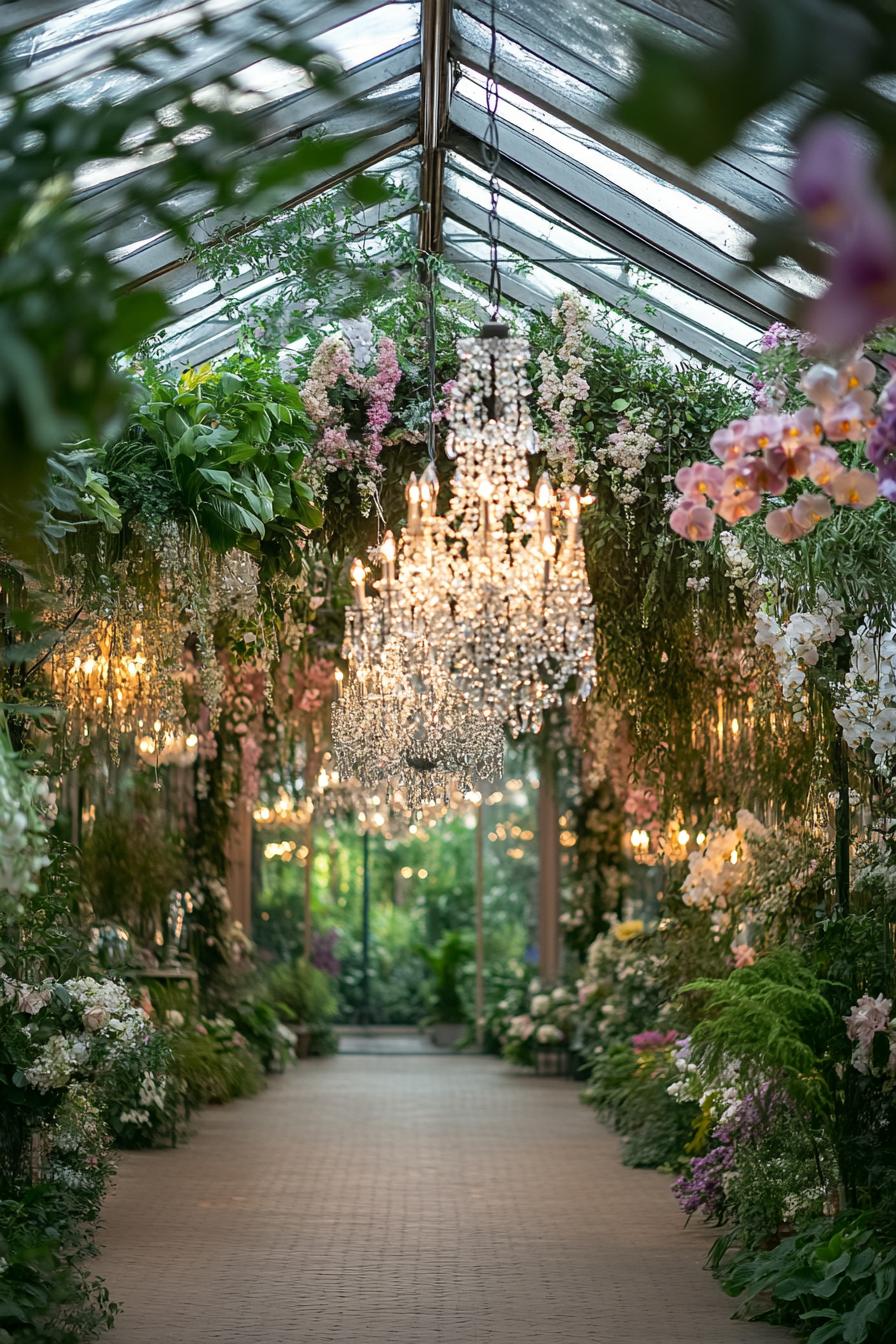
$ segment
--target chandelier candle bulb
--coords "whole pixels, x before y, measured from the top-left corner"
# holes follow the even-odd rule
[[[386,531],[380,549],[383,573],[383,581],[387,588],[391,588],[395,582],[395,572],[396,544],[392,532]]]
[[[353,562],[351,568],[350,573],[354,591],[354,595],[356,604],[359,609],[364,609],[366,602],[365,579],[365,568],[360,559],[356,558]]]
[[[406,497],[408,508],[407,526],[409,534],[414,535],[419,534],[421,515],[421,489],[417,479],[416,474],[412,473],[406,488]]]

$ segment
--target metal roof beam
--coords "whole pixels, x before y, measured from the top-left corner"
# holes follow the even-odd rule
[[[796,294],[772,280],[747,270],[730,256],[589,169],[581,166],[536,138],[503,121],[500,125],[501,162],[498,175],[583,233],[618,252],[641,267],[754,326],[764,328],[773,320],[786,318]],[[454,98],[448,145],[474,162],[481,162],[481,147],[486,125],[485,113],[466,99]]]
[[[789,198],[789,175],[743,147],[732,146],[693,173],[678,161],[663,155],[652,143],[614,122],[615,106],[628,90],[625,84],[600,66],[597,59],[589,62],[503,12],[498,19],[500,35],[536,61],[558,72],[554,88],[539,80],[498,43],[499,82],[661,178],[715,205],[747,224],[751,218],[736,201],[739,193],[751,206],[753,218],[780,208]],[[455,57],[481,72],[485,44],[476,41],[477,26],[488,27],[489,0],[461,0],[457,7],[452,43]],[[573,100],[570,81],[579,86],[582,98]],[[558,95],[565,85],[568,95]],[[474,23],[458,22],[459,16]]]
[[[145,86],[141,89],[144,111],[152,104],[160,107],[189,91],[231,77],[266,56],[276,55],[276,45],[286,40],[312,43],[326,32],[379,7],[383,0],[319,0],[314,4],[297,6],[289,0],[252,0],[212,20],[211,31],[202,31],[207,20],[198,6],[195,32],[202,32],[202,40],[192,40],[191,24],[176,30],[170,40],[176,43],[185,40],[185,55],[172,57],[170,44],[159,45],[159,19],[142,17],[140,4],[136,4],[133,21],[88,40],[74,43],[41,60],[40,49],[21,58],[15,86],[22,90],[36,90],[77,81],[105,70],[135,69],[145,76]],[[151,88],[156,96],[149,102],[144,98]]]
[[[745,348],[680,315],[647,294],[640,292],[621,279],[582,265],[576,259],[544,258],[545,241],[518,226],[501,221],[501,243],[524,258],[538,264],[541,268],[598,299],[687,352],[743,377],[750,377],[756,362]],[[486,242],[487,215],[484,209],[449,188],[445,196],[446,211],[451,217],[476,230]],[[453,260],[455,251],[450,236],[446,241],[446,257]]]
[[[347,72],[334,91],[311,88],[245,113],[247,124],[258,123],[259,138],[251,147],[237,151],[237,158],[267,150],[281,140],[296,140],[306,131],[324,123],[324,118],[336,116],[356,102],[415,74],[420,69],[416,41],[362,64]],[[160,186],[166,179],[165,169],[150,164],[127,175],[86,189],[77,195],[76,201],[86,215],[93,220],[97,233],[113,220],[119,233],[129,216],[122,214],[123,200],[137,190],[145,200],[158,200],[157,182]],[[139,237],[151,227],[147,214],[134,211],[134,236]],[[188,214],[199,208],[196,192],[186,192],[183,199],[192,201]]]
[[[448,122],[451,94],[450,40],[453,0],[421,0],[421,33],[420,138],[422,149],[420,169],[420,192],[421,210],[419,232],[419,245],[421,252],[429,254],[441,252],[442,245],[443,201],[445,157],[444,136]]]
[[[171,234],[146,238],[146,243],[131,250],[119,259],[124,284],[130,289],[157,279],[189,262],[191,253],[198,247],[213,246],[219,237],[234,237],[257,228],[265,218],[301,204],[417,144],[418,132],[416,121],[409,120],[407,107],[403,118],[390,118],[387,125],[371,127],[366,135],[358,135],[335,172],[308,173],[302,180],[300,190],[285,188],[282,196],[269,199],[263,213],[248,219],[236,208],[201,218],[191,228],[191,245],[186,249],[181,240]],[[106,240],[108,250],[126,245],[127,240],[109,235]]]

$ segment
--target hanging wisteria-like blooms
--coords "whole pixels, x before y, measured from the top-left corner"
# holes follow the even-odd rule
[[[370,472],[376,469],[383,446],[382,435],[391,420],[394,397],[401,375],[394,341],[382,336],[376,345],[375,365],[372,372],[364,372],[373,360],[372,329],[355,330],[356,324],[346,333],[328,336],[321,343],[312,359],[307,378],[301,389],[306,412],[322,432],[317,444],[327,471],[357,468]],[[353,433],[334,395],[341,384],[357,394],[365,404],[364,428],[361,434]]]
[[[551,434],[547,436],[545,446],[548,460],[562,484],[570,484],[575,477],[577,446],[573,420],[578,404],[587,400],[590,391],[586,376],[587,313],[583,301],[576,294],[566,294],[551,314],[552,323],[563,331],[563,340],[555,356],[543,350],[537,358],[541,375],[538,401],[551,425]]]

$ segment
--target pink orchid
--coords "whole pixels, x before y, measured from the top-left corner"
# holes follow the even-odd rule
[[[762,414],[751,417],[747,424],[747,435],[748,451],[757,451],[762,452],[775,446],[779,443],[782,433],[783,419],[780,415],[772,414]]]
[[[842,395],[838,370],[832,366],[820,363],[812,366],[802,377],[799,385],[801,390],[812,404],[823,410],[833,409],[840,401]]]
[[[814,234],[824,241],[836,244],[849,221],[851,207],[854,199],[867,193],[871,169],[869,148],[854,122],[841,117],[828,116],[811,123],[802,138],[797,161],[792,174],[791,184],[795,201],[806,214]]]
[[[847,345],[858,341],[880,324],[896,317],[896,222],[889,205],[872,185],[866,195],[851,201],[849,219],[844,234],[836,239],[837,251],[832,265],[829,289],[811,306],[811,326],[821,341],[831,347]]]
[[[858,509],[866,508],[875,502],[878,493],[877,480],[873,473],[854,468],[836,475],[830,485],[830,492],[837,504]]]
[[[735,968],[738,969],[755,964],[757,957],[756,950],[752,945],[745,943],[732,943],[731,948],[732,955]]]
[[[823,435],[823,427],[819,413],[814,406],[810,405],[801,408],[792,418],[800,426],[805,442],[811,443],[820,441]]]
[[[788,478],[783,469],[785,459],[782,449],[776,449],[755,460],[753,478],[755,487],[758,491],[774,495],[780,495],[784,493],[788,483]]]
[[[696,463],[688,467],[681,468],[676,475],[675,484],[682,494],[690,498],[705,496],[715,499],[721,494],[723,487],[723,472],[721,468],[711,463]]]
[[[726,495],[742,491],[753,490],[755,485],[757,462],[754,458],[742,458],[728,464],[721,469],[722,479],[722,494]]]
[[[749,451],[748,444],[748,422],[744,420],[734,420],[728,426],[715,431],[710,440],[710,447],[719,459],[726,462],[737,459]]]
[[[711,538],[715,525],[715,515],[711,509],[691,498],[683,497],[670,515],[669,523],[674,532],[686,539],[694,541],[705,541]]]
[[[828,438],[834,443],[845,440],[854,441],[864,440],[867,432],[865,422],[868,411],[853,397],[841,401],[834,407],[826,411],[823,417],[823,427]]]
[[[827,491],[832,481],[846,470],[836,450],[829,445],[819,445],[812,451],[810,464],[807,474],[814,484]]]
[[[793,506],[793,513],[794,521],[807,532],[812,530],[818,522],[831,516],[832,508],[831,500],[825,495],[813,492],[805,492],[798,497]]]
[[[864,356],[860,347],[851,358],[841,362],[839,370],[840,380],[840,390],[842,396],[856,396],[859,400],[863,400],[863,394],[871,387],[876,375],[875,365],[870,359]]]
[[[727,522],[734,524],[744,518],[755,514],[761,506],[761,497],[758,492],[749,487],[742,489],[733,489],[725,493],[717,505],[717,513]]]
[[[779,541],[786,544],[795,541],[806,534],[807,529],[800,524],[795,516],[793,508],[789,506],[773,510],[765,517],[766,528],[769,534]]]
[[[811,448],[805,444],[791,442],[766,453],[765,457],[768,465],[775,473],[783,477],[785,481],[803,477],[806,473],[811,462]]]

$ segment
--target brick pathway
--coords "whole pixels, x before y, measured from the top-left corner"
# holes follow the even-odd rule
[[[562,1080],[535,1079],[486,1058],[408,1056],[344,1057],[302,1064],[257,1099],[203,1112],[195,1139],[181,1150],[125,1154],[105,1218],[106,1251],[100,1266],[114,1297],[125,1304],[112,1344],[432,1344],[786,1344],[790,1336],[771,1327],[731,1323],[731,1305],[701,1265],[709,1237],[701,1228],[685,1229],[661,1174],[625,1170],[617,1161],[617,1143],[578,1102],[575,1086]]]

